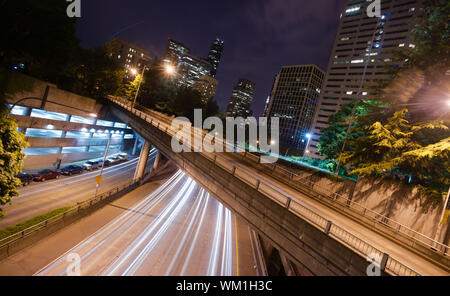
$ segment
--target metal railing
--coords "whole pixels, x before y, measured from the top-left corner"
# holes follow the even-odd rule
[[[307,221],[312,225],[341,242],[363,256],[367,258],[375,253],[380,255],[380,258],[384,257],[388,258],[384,270],[389,274],[402,276],[421,275],[411,268],[401,263],[350,233],[329,221],[305,206],[299,203],[296,199],[264,179],[257,178],[254,174],[246,174],[246,170],[241,166],[237,166],[221,156],[219,153],[215,153],[213,160],[207,152],[201,152],[207,158],[239,179],[253,187],[256,190],[272,200],[283,206],[288,210],[298,216]],[[171,128],[173,118],[158,112],[154,111],[148,113],[132,108],[130,104],[123,100],[112,97],[108,99],[145,121],[151,124],[166,133],[173,134],[180,131]],[[253,161],[260,160],[255,158],[256,156],[243,151],[243,157],[249,156]],[[289,172],[290,179],[294,179],[294,174]],[[272,169],[277,168],[277,164],[272,164]],[[193,147],[193,141],[191,141],[191,147]],[[224,147],[229,143],[223,143]],[[188,135],[192,137],[192,132]],[[255,182],[248,180],[258,180]],[[205,135],[202,131],[201,135]],[[196,133],[194,131],[194,138]]]
[[[91,208],[96,205],[100,202],[105,200],[118,193],[132,188],[137,186],[148,174],[147,172],[142,179],[135,180],[131,181],[110,190],[84,202],[77,205],[62,213],[52,217],[9,236],[0,240],[0,250],[5,248],[9,249],[10,244],[14,243],[31,235],[37,232],[47,229],[51,226],[63,220],[76,215],[81,211]]]

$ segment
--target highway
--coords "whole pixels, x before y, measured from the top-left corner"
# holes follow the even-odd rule
[[[177,171],[162,185],[118,216],[36,273],[38,276],[67,275],[70,262],[66,259],[75,254],[81,257],[80,275],[139,275],[184,275],[188,276],[213,275],[229,276],[234,275],[263,275],[261,264],[262,256],[255,244],[254,237],[248,226],[212,197],[183,172]]]
[[[55,209],[76,205],[79,202],[85,201],[93,197],[95,193],[96,184],[95,177],[99,175],[100,169],[92,172],[86,172],[82,174],[68,177],[62,176],[57,180],[42,182],[34,182],[30,185],[19,189],[19,197],[13,198],[12,205],[5,205],[2,210],[6,213],[6,217],[0,220],[0,229],[14,224],[22,222]],[[104,193],[133,179],[138,159],[135,158],[123,163],[103,169],[103,181],[99,186],[98,194]],[[157,154],[157,150],[152,150],[147,163],[147,167],[153,166],[153,161]]]

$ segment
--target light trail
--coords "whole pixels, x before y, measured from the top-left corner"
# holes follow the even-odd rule
[[[235,265],[237,252],[234,248],[237,244],[237,231],[235,237],[233,231],[233,216],[231,212],[213,198],[209,194],[183,172],[179,171],[166,182],[138,203],[91,235],[60,257],[39,271],[35,275],[66,275],[71,262],[65,261],[69,254],[77,253],[81,259],[81,275],[90,275],[221,275],[228,276],[237,274]]]

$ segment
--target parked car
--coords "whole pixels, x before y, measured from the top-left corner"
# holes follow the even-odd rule
[[[24,173],[22,172],[15,176],[15,177],[20,179],[21,183],[22,181],[23,186],[29,185],[33,180],[33,176],[27,173]]]
[[[111,161],[108,159],[106,159],[105,162],[104,167],[108,167],[111,166]],[[99,167],[101,167],[103,163],[103,160],[100,160],[99,163]]]
[[[60,172],[48,169],[44,170],[39,172],[40,173],[34,174],[32,175],[34,181],[43,181],[41,182],[51,179],[57,179],[59,178],[61,174]]]
[[[84,168],[80,166],[76,165],[71,165],[62,169],[61,172],[62,174],[70,176],[74,174],[81,174],[83,172]]]
[[[92,171],[98,169],[100,166],[100,162],[98,161],[87,161],[87,162],[83,164],[84,169],[88,171]]]
[[[121,161],[125,161],[124,162],[128,160],[128,154],[124,153],[122,153],[117,156],[123,160]]]
[[[107,159],[110,163],[110,165],[114,165],[118,164],[122,162],[122,159],[117,156],[113,156]]]

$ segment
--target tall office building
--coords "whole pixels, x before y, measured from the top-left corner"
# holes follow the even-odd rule
[[[212,66],[211,75],[209,76],[215,77],[217,73],[218,67],[220,62],[224,47],[224,42],[221,40],[217,38],[217,39],[213,41],[207,60],[209,61]]]
[[[194,89],[198,91],[199,91],[202,96],[204,103],[211,99],[215,96],[218,84],[218,80],[212,77],[207,75],[203,75],[194,83],[193,88]]]
[[[203,59],[195,57],[191,55],[183,55],[180,59],[178,66],[178,77],[179,85],[187,87],[192,87],[197,80],[201,77],[210,74],[212,68],[211,64],[207,61]]]
[[[108,55],[112,58],[118,61],[121,66],[128,72],[131,69],[141,69],[145,66],[150,66],[151,60],[150,53],[137,45],[133,43],[117,38],[114,38],[111,42],[106,43],[105,47]]]
[[[167,43],[166,52],[164,58],[174,64],[178,64],[181,60],[183,56],[191,54],[190,53],[190,49],[179,42],[169,38]]]
[[[325,74],[320,68],[315,65],[295,65],[291,66],[283,66],[275,79],[266,113],[266,117],[278,117],[280,126],[280,154],[298,155],[302,156],[304,154],[314,117],[316,106],[319,100],[320,91]]]
[[[234,88],[232,94],[227,110],[226,115],[228,117],[235,117],[233,118],[239,117],[246,118],[252,115],[251,106],[254,96],[256,88],[256,84],[248,79],[239,79],[238,83]]]
[[[389,51],[397,48],[412,48],[416,46],[411,39],[411,31],[414,27],[413,19],[423,12],[424,0],[409,0],[381,1],[381,18],[367,16],[367,8],[372,2],[357,0],[347,0],[342,13],[336,37],[330,58],[328,68],[313,125],[313,135],[308,149],[311,153],[307,156],[319,158],[318,145],[321,130],[328,127],[328,118],[339,110],[341,106],[357,99],[366,99],[371,97],[370,86],[375,85],[377,80],[389,78],[384,67],[385,61],[392,64]]]

